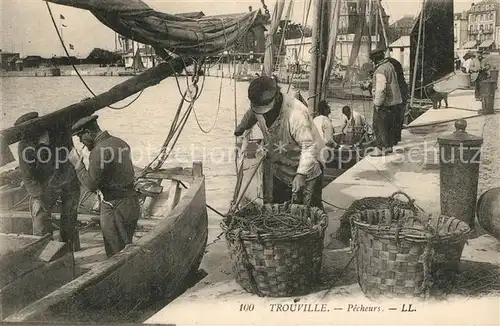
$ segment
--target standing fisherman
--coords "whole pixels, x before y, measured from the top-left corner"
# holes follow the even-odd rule
[[[130,148],[128,144],[119,138],[112,136],[106,131],[101,131],[96,120],[98,116],[95,115],[81,119],[72,126],[73,135],[78,136],[80,140],[90,151],[88,171],[84,166],[81,156],[74,150],[70,153],[69,158],[71,162],[75,167],[80,182],[90,191],[97,192],[101,200],[100,215],[100,222],[103,234],[105,249],[108,257],[120,252],[126,245],[132,243],[133,235],[135,231],[140,213],[140,205],[134,187],[134,169],[130,155]]]
[[[398,76],[394,67],[385,56],[384,49],[375,49],[370,54],[370,59],[374,62],[375,68],[373,79],[373,103],[374,107],[373,120],[373,126],[377,142],[377,149],[370,155],[375,156],[381,156],[388,153],[392,153],[395,140],[395,116],[400,114],[400,107],[403,102],[400,87],[398,83]]]
[[[393,145],[397,145],[401,140],[402,132],[406,110],[408,100],[410,96],[409,89],[408,85],[405,80],[404,73],[401,63],[397,60],[389,57],[387,60],[392,64],[395,70],[400,91],[401,95],[402,103],[395,107],[394,122],[394,128]]]
[[[60,236],[62,241],[72,245],[73,250],[78,251],[80,247],[78,232],[76,228],[80,193],[80,186],[74,168],[67,160],[67,156],[73,145],[70,130],[62,127],[58,130],[46,130],[39,136],[24,136],[18,145],[19,165],[22,179],[30,198],[30,209],[33,221],[33,234],[40,236],[53,233],[53,228],[51,216],[56,201],[60,198],[62,202],[60,222]],[[31,112],[19,117],[14,124],[15,126],[38,117],[38,112]]]
[[[267,76],[262,76],[253,80],[249,86],[248,95],[255,118],[264,136],[264,147],[266,151],[266,157],[270,162],[273,175],[272,202],[281,203],[288,201],[299,194],[303,194],[302,203],[322,208],[322,189],[323,163],[322,152],[325,146],[308,112],[307,107],[297,99],[282,93],[275,79]],[[252,124],[239,124],[244,127],[236,131],[241,133]]]

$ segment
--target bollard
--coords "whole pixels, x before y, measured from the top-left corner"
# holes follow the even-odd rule
[[[485,80],[481,81],[480,88],[481,93],[482,109],[482,114],[494,114],[494,101],[496,85],[496,81],[491,80],[493,79],[487,79],[489,80]]]
[[[481,146],[483,142],[482,138],[469,134],[465,131],[467,124],[466,120],[460,119],[455,122],[455,131],[450,134],[438,137],[440,160],[440,194],[441,214],[448,216],[455,217],[469,224],[472,230],[476,227],[474,223],[478,185],[480,156]]]

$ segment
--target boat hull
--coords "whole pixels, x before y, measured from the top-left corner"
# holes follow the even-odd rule
[[[3,317],[5,322],[51,321],[100,322],[116,322],[129,320],[131,311],[154,300],[174,298],[185,289],[185,281],[198,269],[205,250],[208,234],[208,223],[206,206],[205,181],[203,176],[193,177],[185,194],[174,208],[165,215],[152,229],[132,244],[128,245],[119,253],[94,265],[74,279],[12,314]],[[69,253],[62,258],[67,259]],[[187,176],[183,176],[184,182]]]

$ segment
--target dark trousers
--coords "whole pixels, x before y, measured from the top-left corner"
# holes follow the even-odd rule
[[[381,150],[387,149],[392,147],[394,143],[395,127],[394,125],[395,115],[392,109],[395,107],[386,107],[382,106],[377,110],[374,106],[373,119],[373,126],[374,132],[376,139],[377,147]]]
[[[406,108],[406,103],[402,103],[402,104],[394,106],[392,110],[393,114],[394,121],[393,124],[394,124],[393,131],[394,133],[392,138],[393,142],[393,146],[398,144],[401,140],[404,119]]]
[[[299,194],[296,202],[293,203],[308,205],[322,209],[323,209],[322,199],[323,179],[323,172],[321,175],[314,179],[307,182],[304,190]],[[279,179],[274,176],[273,179],[273,203],[282,203],[287,202],[292,200],[292,186],[283,182]]]
[[[56,190],[48,190],[40,197],[44,207],[36,215],[32,216],[33,222],[33,234],[39,236],[53,233],[52,216],[53,209],[59,197],[62,201],[60,222],[60,237],[63,242],[76,241],[77,239],[77,230],[76,228],[78,212],[78,208],[80,197],[80,184],[77,178],[73,178],[75,179]]]
[[[126,198],[117,200],[111,200],[108,202],[101,202],[100,219],[100,223],[103,235],[106,254],[109,257],[119,252],[128,244],[132,243],[133,235],[135,231],[140,213],[140,205],[137,196],[133,195]]]
[[[477,99],[481,99],[481,93],[480,89],[481,85],[481,81],[488,79],[488,75],[487,72],[481,71],[478,74],[478,76],[475,82],[475,98]]]

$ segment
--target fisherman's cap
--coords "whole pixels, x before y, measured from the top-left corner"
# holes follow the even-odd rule
[[[252,81],[249,86],[248,91],[248,97],[251,103],[251,107],[254,113],[259,114],[263,114],[269,112],[272,108],[274,104],[274,100],[279,91],[279,88],[275,79],[271,77],[267,76],[260,76]]]
[[[371,51],[370,51],[369,55],[370,59],[372,59],[379,56],[383,56],[385,54],[385,50],[382,48],[379,48],[375,49]]]
[[[21,116],[14,122],[14,126],[16,126],[30,120],[38,118],[39,114],[36,112],[30,112]]]
[[[98,116],[99,115],[92,115],[83,118],[79,120],[73,125],[71,129],[73,135],[77,135],[82,132],[85,128],[85,126],[93,121],[97,120]]]

